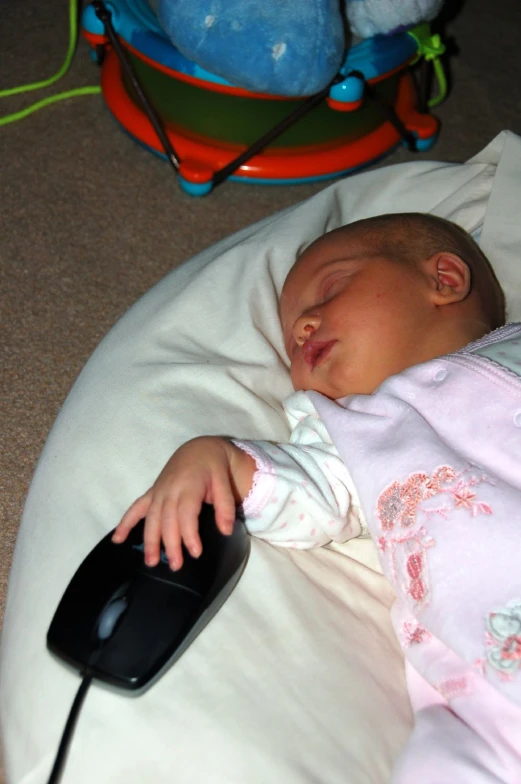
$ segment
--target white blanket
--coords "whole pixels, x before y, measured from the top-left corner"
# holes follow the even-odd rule
[[[521,139],[505,132],[466,165],[414,161],[343,179],[306,202],[236,234],[176,269],[139,301],[109,333],[85,367],[58,416],[36,470],[24,512],[12,570],[1,651],[0,714],[9,784],[45,783],[79,679],[47,653],[44,636],[69,578],[94,544],[115,525],[126,506],[151,483],[171,452],[186,439],[204,433],[284,440],[288,433],[280,402],[291,390],[277,312],[277,295],[297,252],[325,231],[356,219],[391,211],[427,211],[446,217],[481,235],[481,241],[506,290],[511,317],[521,321],[521,228],[517,206],[521,189]],[[328,783],[384,784],[410,729],[410,711],[403,680],[402,661],[387,613],[393,596],[378,569],[372,543],[359,540],[345,546],[306,552],[282,550],[255,540],[246,573],[227,603],[171,670],[141,698],[130,698],[93,685],[86,698],[63,777],[64,784],[143,784],[205,784]]]

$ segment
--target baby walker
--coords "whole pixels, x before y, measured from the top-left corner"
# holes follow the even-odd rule
[[[306,98],[259,93],[238,87],[183,56],[164,33],[147,0],[110,0],[110,4],[94,0],[83,12],[82,31],[101,67],[101,90],[110,112],[131,137],[154,153],[167,158],[175,170],[182,188],[191,195],[205,195],[226,178],[263,184],[303,183],[344,175],[381,158],[401,142],[413,150],[427,150],[432,146],[438,131],[438,120],[428,113],[428,107],[443,100],[446,86],[438,57],[445,51],[438,35],[432,37],[427,23],[406,31],[371,37],[351,46],[337,75],[325,88]],[[425,64],[433,60],[439,86],[437,98],[427,102]],[[422,78],[418,87],[410,66],[422,60]]]

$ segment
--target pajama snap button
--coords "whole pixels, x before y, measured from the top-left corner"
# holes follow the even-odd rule
[[[515,426],[517,427],[521,427],[521,409],[514,414],[513,421]]]
[[[444,368],[438,368],[435,372],[433,377],[436,382],[440,382],[444,380],[447,376],[447,370]]]

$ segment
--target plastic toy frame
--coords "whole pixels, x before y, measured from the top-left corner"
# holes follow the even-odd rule
[[[83,33],[93,48],[102,67],[101,88],[106,104],[116,120],[138,143],[168,160],[176,171],[181,189],[193,196],[205,195],[225,179],[266,184],[284,184],[314,181],[345,175],[378,160],[402,142],[415,151],[431,148],[438,133],[438,120],[419,108],[418,89],[409,65],[422,55],[416,35],[401,34],[402,40],[393,43],[392,56],[380,58],[380,74],[372,61],[364,62],[364,52],[350,52],[340,72],[330,85],[319,93],[306,99],[257,94],[232,85],[200,69],[197,76],[169,67],[127,41],[115,28],[110,7],[98,0],[94,0],[84,13]],[[187,112],[187,108],[205,103],[210,104],[207,113]],[[93,12],[99,22],[96,29]],[[141,0],[125,0],[136,4]],[[350,60],[360,67],[351,67]]]

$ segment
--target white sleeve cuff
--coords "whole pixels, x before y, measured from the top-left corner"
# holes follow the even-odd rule
[[[276,476],[273,462],[259,443],[250,441],[243,441],[232,439],[232,443],[248,454],[255,460],[256,466],[256,470],[254,474],[252,487],[242,503],[243,512],[246,518],[251,518],[259,516],[273,494],[276,484]]]

